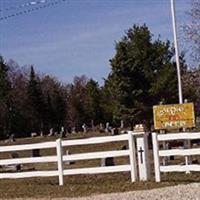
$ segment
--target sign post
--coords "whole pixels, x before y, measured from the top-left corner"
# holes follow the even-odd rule
[[[179,103],[182,104],[183,102],[182,88],[181,77],[181,73],[179,57],[179,50],[178,46],[177,31],[176,22],[175,5],[175,0],[171,0],[171,7],[172,19],[173,29],[174,41],[175,53],[176,61],[177,71],[178,85],[179,99]]]

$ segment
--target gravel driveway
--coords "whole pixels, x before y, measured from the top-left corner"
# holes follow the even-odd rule
[[[163,188],[155,189],[150,190],[136,191],[121,193],[113,193],[107,194],[95,195],[87,197],[73,198],[48,198],[36,199],[39,200],[200,200],[200,183],[195,183],[191,184],[185,185],[180,185],[171,187],[167,187]],[[25,200],[25,199],[16,199],[19,200]],[[34,200],[32,198],[28,200],[32,200]]]

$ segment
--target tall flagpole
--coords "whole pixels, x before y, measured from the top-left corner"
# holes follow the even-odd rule
[[[172,19],[173,29],[174,41],[175,51],[176,61],[177,69],[178,85],[179,101],[180,104],[184,103],[183,102],[182,90],[181,77],[180,65],[179,58],[179,54],[178,43],[177,38],[176,23],[175,7],[175,0],[171,0],[171,5]]]

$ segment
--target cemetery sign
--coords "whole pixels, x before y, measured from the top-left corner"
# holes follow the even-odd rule
[[[177,104],[165,105],[161,105],[153,106],[154,124],[154,128],[157,129],[168,129],[187,128],[191,128],[195,126],[194,107],[193,103],[186,103],[182,104]]]

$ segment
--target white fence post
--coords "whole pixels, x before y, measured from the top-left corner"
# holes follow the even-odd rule
[[[133,134],[131,132],[129,133],[128,134],[129,137],[128,138],[129,147],[130,155],[129,155],[131,170],[131,180],[132,182],[136,181],[137,177],[137,169],[136,162],[135,147],[135,142]]]
[[[59,180],[59,184],[61,187],[64,183],[63,174],[63,159],[62,150],[62,146],[61,139],[57,139],[56,142],[57,158],[58,168]]]
[[[188,149],[191,148],[191,141],[190,140],[186,140],[185,142],[184,140],[184,149]],[[191,156],[185,156],[185,164],[187,167],[190,163],[191,165]],[[189,174],[191,172],[188,170],[187,169],[186,174]],[[186,132],[186,128],[183,128],[183,132]]]
[[[139,180],[143,181],[147,181],[150,177],[150,168],[148,158],[148,147],[147,136],[147,132],[146,134],[145,132],[138,135],[136,135],[137,151],[139,174]]]
[[[160,168],[159,153],[159,149],[158,142],[157,133],[152,133],[153,150],[154,159],[154,163],[155,175],[156,182],[160,182]]]

